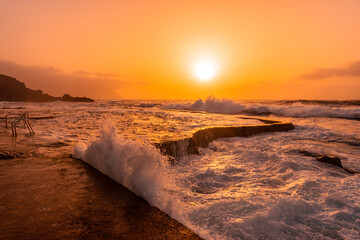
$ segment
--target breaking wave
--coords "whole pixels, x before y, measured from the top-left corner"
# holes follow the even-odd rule
[[[151,205],[156,207],[165,212],[170,216],[194,231],[202,237],[209,238],[208,231],[202,229],[198,227],[194,227],[192,223],[187,220],[187,215],[176,193],[178,188],[171,174],[171,167],[168,161],[168,158],[160,154],[159,150],[149,143],[145,141],[128,139],[116,132],[116,128],[112,123],[108,122],[101,127],[99,138],[93,140],[86,144],[79,144],[74,147],[73,153],[73,157],[84,161],[130,190],[147,201]]]
[[[116,127],[107,122],[100,131],[100,137],[87,144],[80,144],[74,147],[73,157],[83,160],[98,170],[145,199],[152,205],[157,207],[166,212],[175,219],[182,221],[182,216],[179,206],[174,198],[168,191],[170,189],[173,191],[176,186],[172,185],[172,181],[169,175],[169,166],[167,158],[159,153],[155,147],[141,140],[135,141],[136,140],[127,139],[121,135],[117,134]]]
[[[235,114],[242,114],[265,115],[273,114],[275,115],[289,117],[317,117],[342,118],[360,120],[360,107],[333,107],[321,105],[286,105],[288,106],[280,105],[250,104],[246,104],[228,99],[219,99],[210,97],[205,100],[200,99],[192,103],[172,103],[163,105],[163,108],[170,109],[181,109],[193,111],[204,111],[212,113]]]

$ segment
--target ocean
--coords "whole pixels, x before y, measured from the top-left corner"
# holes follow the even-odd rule
[[[360,174],[353,174],[337,166],[318,161],[315,156],[330,155],[340,158],[343,168],[360,171],[360,101],[238,101],[226,99],[209,98],[195,101],[155,100],[99,100],[92,103],[72,103],[66,102],[34,103],[0,102],[0,115],[25,112],[33,116],[55,116],[49,119],[29,119],[36,136],[27,136],[28,130],[19,125],[17,139],[10,138],[11,130],[1,126],[0,135],[3,139],[0,143],[0,149],[24,149],[34,155],[51,156],[71,155],[75,159],[81,159],[113,179],[184,225],[205,239],[360,239]],[[217,127],[230,127],[264,125],[263,119],[293,123],[295,129],[288,131],[259,133],[248,137],[219,138],[209,143],[207,147],[199,149],[199,154],[188,154],[184,149],[177,159],[171,159],[154,146],[159,143],[184,139],[192,136],[198,130]]]

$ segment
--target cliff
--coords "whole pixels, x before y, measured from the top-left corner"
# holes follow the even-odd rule
[[[0,101],[11,101],[34,102],[47,102],[59,100],[59,101],[80,102],[94,102],[94,100],[89,98],[83,97],[73,97],[65,93],[62,97],[54,97],[42,92],[41,90],[33,90],[26,87],[24,83],[19,81],[14,78],[4,75],[0,74]]]

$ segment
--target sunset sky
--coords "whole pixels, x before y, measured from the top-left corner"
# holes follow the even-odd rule
[[[244,99],[360,99],[360,0],[353,0],[255,1],[210,1],[164,0],[160,1],[120,0],[115,1],[75,0],[0,0],[0,73],[12,76],[26,83],[28,87],[36,89],[58,96],[67,93],[77,96],[86,96],[98,99],[190,99],[205,98],[210,95],[221,98]],[[202,61],[208,63],[205,68],[210,79],[201,80],[195,69]]]

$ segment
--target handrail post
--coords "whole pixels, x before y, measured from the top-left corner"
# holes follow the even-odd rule
[[[12,136],[17,137],[17,135],[16,126],[22,121],[23,121],[25,126],[26,126],[29,131],[30,136],[31,135],[35,135],[35,133],[31,125],[30,120],[29,113],[24,113],[20,115],[12,114],[7,114],[5,117],[5,127],[8,128],[8,116],[14,115],[18,117],[16,118],[11,122],[11,126]]]

